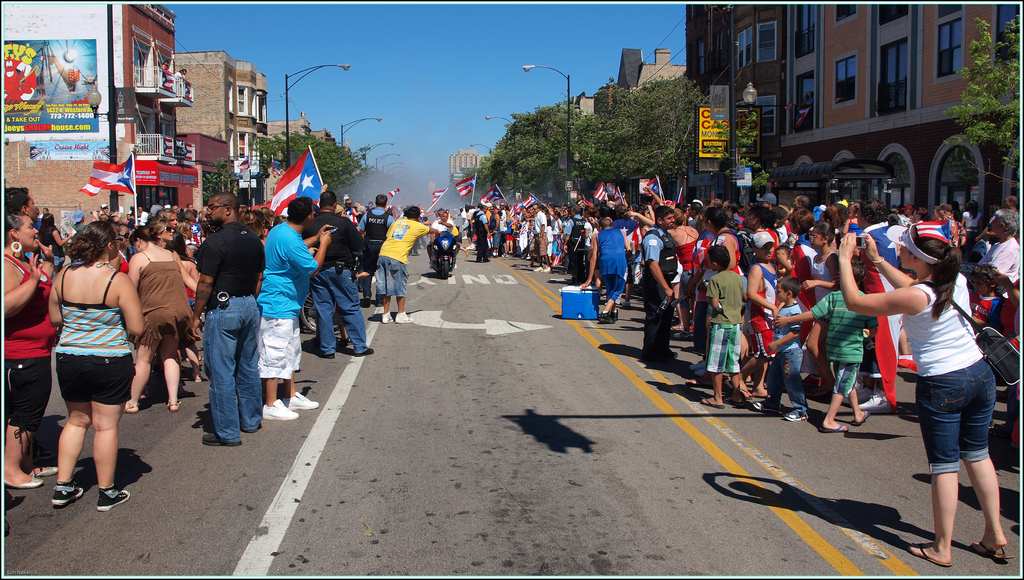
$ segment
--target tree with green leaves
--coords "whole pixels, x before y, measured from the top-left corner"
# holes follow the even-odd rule
[[[236,194],[238,187],[238,178],[235,176],[233,162],[231,159],[223,158],[215,161],[214,172],[203,172],[203,184],[202,186],[204,203],[208,201],[215,195],[222,193],[229,193]]]
[[[291,153],[300,153],[311,147],[322,178],[331,190],[337,192],[354,183],[354,176],[361,170],[361,159],[358,155],[339,145],[322,140],[313,135],[292,132],[290,139]],[[283,136],[275,135],[268,138],[257,138],[257,145],[261,167],[270,167],[276,157],[285,158],[285,140]]]
[[[991,144],[1002,153],[1004,166],[1012,166],[1019,171],[1020,153],[1020,94],[1019,31],[1020,19],[1019,15],[1006,26],[1003,38],[994,40],[990,32],[990,24],[979,18],[975,20],[980,37],[970,42],[967,52],[968,64],[958,71],[968,83],[961,96],[961,104],[950,107],[944,112],[961,127],[963,134],[946,139],[947,144],[968,144],[978,147]],[[1002,175],[994,174],[989,167],[977,169],[1002,180]],[[1019,182],[1015,181],[1010,186],[1017,188]]]

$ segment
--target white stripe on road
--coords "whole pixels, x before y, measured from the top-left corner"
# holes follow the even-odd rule
[[[366,357],[355,357],[347,365],[286,476],[281,486],[232,574],[246,576],[262,576],[266,575],[283,540],[327,442]],[[379,322],[371,322],[367,328],[367,347],[371,342]],[[378,307],[375,314],[383,310]]]

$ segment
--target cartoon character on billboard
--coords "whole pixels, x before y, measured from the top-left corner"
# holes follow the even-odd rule
[[[31,101],[35,97],[37,86],[36,74],[31,65],[21,60],[5,59],[4,99],[4,103],[14,103]]]

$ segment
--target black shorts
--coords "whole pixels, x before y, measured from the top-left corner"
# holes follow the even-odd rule
[[[8,425],[16,427],[20,430],[33,433],[38,431],[48,403],[52,387],[52,376],[50,356],[24,359],[4,359],[5,383],[5,414]]]
[[[121,405],[131,399],[131,384],[135,375],[135,367],[131,353],[119,356],[76,355],[57,353],[56,370],[61,393],[65,401],[74,403],[93,402],[109,405]]]

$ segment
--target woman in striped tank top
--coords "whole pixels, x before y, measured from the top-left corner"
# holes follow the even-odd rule
[[[71,261],[81,260],[81,265],[63,269],[54,282],[54,290],[50,295],[49,311],[51,324],[63,328],[56,350],[56,370],[61,393],[67,405],[69,417],[59,439],[57,483],[52,501],[54,506],[61,507],[82,497],[83,489],[74,483],[73,473],[90,427],[94,429],[93,454],[99,492],[97,510],[106,511],[128,499],[130,493],[113,487],[118,449],[118,427],[134,376],[134,366],[128,337],[141,335],[144,328],[140,299],[131,280],[119,270],[121,260],[115,228],[107,222],[97,221],[89,224],[76,236],[67,254]]]

